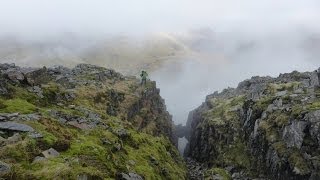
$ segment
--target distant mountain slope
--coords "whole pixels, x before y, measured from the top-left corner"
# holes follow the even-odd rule
[[[142,69],[152,70],[156,69],[164,62],[168,60],[177,60],[184,56],[187,56],[189,50],[185,45],[173,37],[166,34],[157,34],[139,39],[130,38],[126,36],[117,36],[112,38],[100,39],[88,39],[81,37],[74,36],[70,33],[47,40],[31,41],[8,37],[2,38],[0,42],[0,62],[11,62],[20,65],[29,66],[27,65],[37,66],[64,65],[70,67],[80,63],[90,63],[115,69],[126,74],[135,74]]]

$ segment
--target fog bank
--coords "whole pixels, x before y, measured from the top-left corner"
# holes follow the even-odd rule
[[[303,1],[293,0],[245,0],[241,1],[225,0],[160,0],[156,1],[140,0],[133,1],[123,0],[80,0],[30,0],[26,1],[14,0],[0,0],[0,63],[11,62],[26,66],[38,66],[60,64],[72,66],[78,63],[90,63],[113,68],[126,74],[138,76],[141,69],[149,70],[152,80],[156,80],[170,112],[174,117],[175,124],[185,123],[189,111],[200,105],[206,95],[230,86],[235,88],[240,81],[256,75],[265,75],[276,76],[280,73],[296,70],[303,71],[311,71],[317,69],[320,65],[320,2],[316,0],[307,0]]]

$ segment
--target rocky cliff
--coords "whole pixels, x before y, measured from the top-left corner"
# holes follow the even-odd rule
[[[134,77],[126,77],[112,70],[86,64],[80,64],[71,69],[60,66],[49,68],[24,68],[18,67],[13,64],[0,64],[0,177],[7,179],[135,179],[184,179],[186,174],[184,164],[174,145],[177,139],[173,133],[171,116],[167,111],[163,100],[160,96],[155,82],[148,82],[146,86],[140,86],[139,80]]]
[[[291,73],[283,74],[276,78],[266,77],[254,77],[239,84],[237,88],[230,88],[226,89],[220,93],[216,92],[207,96],[206,100],[200,107],[190,112],[186,131],[190,131],[188,138],[190,141],[186,151],[186,155],[203,164],[198,169],[201,173],[196,179],[206,178],[211,179],[250,179],[254,178],[269,179],[320,179],[320,94],[319,81],[320,71],[301,73],[295,71]],[[191,169],[198,168],[191,165]]]

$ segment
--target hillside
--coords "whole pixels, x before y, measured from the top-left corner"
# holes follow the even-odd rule
[[[179,60],[183,57],[188,56],[189,52],[188,48],[176,38],[164,33],[155,34],[140,38],[135,38],[126,36],[98,37],[100,38],[78,36],[71,33],[66,33],[45,39],[37,40],[26,40],[8,36],[0,37],[0,63],[16,63],[17,65],[26,66],[30,65],[39,67],[46,66],[50,66],[62,64],[65,66],[70,68],[81,63],[85,63],[112,68],[126,75],[137,75],[141,69],[145,69],[149,71],[153,71],[159,68],[164,63],[168,61],[175,61]]]
[[[320,71],[302,73],[295,71],[291,73],[283,74],[276,78],[266,77],[254,77],[239,83],[238,87],[225,89],[220,93],[216,92],[207,96],[206,101],[198,108],[190,112],[187,127],[184,131],[190,141],[185,153],[190,159],[188,165],[191,179],[256,179],[306,179],[315,180],[320,178],[320,110],[320,88],[319,83]]]
[[[134,77],[124,76],[112,70],[86,64],[80,64],[71,69],[60,66],[49,68],[23,68],[10,64],[1,64],[0,89],[0,177],[7,179],[136,179],[185,179],[186,173],[185,166],[174,145],[177,140],[173,132],[171,115],[167,111],[164,103],[154,82],[148,82],[146,86],[140,86],[139,80]]]

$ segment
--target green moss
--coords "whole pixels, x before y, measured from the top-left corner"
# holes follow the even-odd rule
[[[268,84],[267,89],[267,93],[273,95],[277,92],[279,91],[283,91],[287,90],[287,91],[291,92],[301,84],[300,82],[290,82],[288,83],[282,83],[280,84],[276,83],[272,83]]]
[[[225,162],[229,165],[236,165],[241,168],[245,168],[245,169],[249,170],[251,165],[250,157],[247,151],[246,145],[242,142],[240,140],[231,145],[225,150],[224,150],[225,152],[223,156]]]
[[[7,100],[3,100],[2,103],[4,105],[2,109],[0,109],[0,112],[3,113],[11,113],[18,112],[22,114],[26,114],[33,113],[35,110],[36,112],[36,106],[30,103],[23,99],[11,99]]]
[[[0,150],[0,159],[8,159],[14,162],[19,163],[23,163],[32,161],[35,156],[41,152],[39,148],[39,147],[36,146],[36,141],[32,139],[27,138],[24,140],[19,142],[19,143],[8,145],[4,147]]]
[[[259,129],[260,128],[265,132],[266,140],[271,143],[277,142],[279,138],[279,136],[276,130],[278,130],[274,127],[273,127],[271,123],[266,121],[262,121],[259,125]]]
[[[23,99],[31,103],[32,104],[36,104],[38,101],[38,97],[33,93],[28,91],[27,88],[23,87],[16,86],[10,85],[9,86],[9,91],[10,93],[8,97],[5,98],[11,99],[15,99],[13,98],[19,99]]]
[[[306,175],[310,173],[310,168],[308,164],[304,158],[302,156],[299,151],[300,150],[294,150],[293,154],[292,152],[289,158],[289,162],[291,166],[297,174],[302,175]]]
[[[246,99],[247,98],[243,95],[241,96],[239,96],[232,99],[230,103],[230,106],[233,106],[242,105]]]
[[[312,111],[315,110],[319,110],[320,108],[320,101],[315,101],[317,102],[313,102],[312,104],[305,106],[308,108],[306,109]]]
[[[300,104],[296,104],[298,105],[294,105],[292,108],[292,110],[291,114],[293,117],[294,118],[299,118],[299,115],[300,117],[303,111],[304,111],[302,106]]]
[[[267,97],[262,97],[259,101],[254,104],[253,108],[259,110],[266,110],[269,105],[273,103],[271,102],[273,102],[275,98],[273,97],[265,96]]]
[[[280,114],[275,113],[274,115],[273,113],[274,118],[275,119],[273,119],[275,123],[278,127],[282,127],[289,124],[289,116],[284,113],[278,113]]]
[[[169,141],[169,140],[163,137],[157,137],[155,138],[150,135],[143,133],[136,133],[132,132],[132,136],[133,136],[132,140],[137,144],[139,144],[138,149],[134,147],[130,146],[125,147],[128,153],[128,158],[136,162],[136,166],[131,168],[139,174],[141,174],[147,179],[185,179],[185,167],[181,158],[178,153]],[[152,164],[150,160],[150,156],[154,158],[158,161],[159,165]],[[162,171],[165,167],[169,174],[163,174]]]
[[[211,178],[213,175],[217,175],[222,177],[223,180],[231,180],[232,178],[230,174],[225,170],[220,168],[213,168],[211,169],[206,171],[205,174],[205,180],[209,180],[213,179]]]
[[[287,146],[286,145],[283,141],[278,141],[280,142],[277,142],[273,144],[272,143],[272,147],[276,150],[277,154],[281,156],[281,157],[285,157],[287,156],[289,151],[288,150]]]
[[[230,123],[232,122],[236,125],[239,119],[238,115],[235,110],[237,106],[242,106],[245,100],[245,96],[239,96],[237,97],[226,100],[216,99],[209,100],[212,106],[212,109],[203,114],[206,120],[205,123],[209,123],[207,124],[212,125],[222,126],[226,124],[226,123]]]

